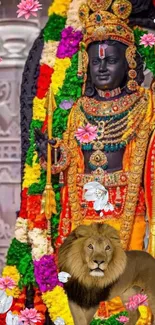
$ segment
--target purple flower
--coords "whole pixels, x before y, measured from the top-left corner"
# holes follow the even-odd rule
[[[74,101],[71,99],[69,100],[63,100],[60,104],[59,106],[61,106],[59,107],[63,109],[66,110],[70,109],[73,105]]]
[[[61,36],[62,37],[58,47],[57,53],[57,57],[59,58],[63,58],[68,57],[70,58],[78,51],[79,47],[79,43],[82,39],[82,35],[81,31],[74,31],[74,29],[70,26],[69,26],[62,31]]]
[[[57,268],[55,263],[54,256],[49,255],[45,255],[38,261],[34,261],[34,271],[35,277],[41,291],[44,292],[53,290],[54,287],[58,285],[62,287],[62,283],[59,282],[57,272]]]

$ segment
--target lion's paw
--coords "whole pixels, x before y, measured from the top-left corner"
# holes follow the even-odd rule
[[[67,283],[69,279],[71,276],[69,273],[65,272],[61,271],[63,272],[59,272],[58,275],[58,277],[59,281],[63,283]]]

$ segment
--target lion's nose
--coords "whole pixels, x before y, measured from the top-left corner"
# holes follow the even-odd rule
[[[96,260],[93,260],[93,262],[99,265],[105,262],[103,261],[105,260],[100,261]]]

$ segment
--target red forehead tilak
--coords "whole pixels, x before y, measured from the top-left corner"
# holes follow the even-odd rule
[[[99,44],[99,57],[100,59],[104,59],[105,57],[105,51],[108,46],[107,44]]]

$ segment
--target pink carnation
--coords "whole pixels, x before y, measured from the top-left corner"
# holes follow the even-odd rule
[[[2,278],[4,277],[0,278],[0,289],[3,290],[10,289],[10,290],[14,288],[16,285],[14,281],[14,279],[13,281],[10,277],[6,276],[7,277]]]
[[[147,299],[147,295],[142,294],[138,294],[136,295],[135,295],[129,298],[129,302],[125,304],[126,308],[131,311],[135,310],[140,306],[142,305],[147,306],[148,304]]]
[[[17,16],[18,18],[22,16],[25,16],[26,20],[27,19],[29,18],[31,14],[36,17],[37,16],[37,12],[40,8],[41,10],[42,5],[41,4],[40,5],[38,0],[21,0],[21,2],[16,6],[20,9],[17,10],[18,16]]]
[[[82,127],[78,128],[77,133],[76,131],[75,135],[77,139],[81,143],[88,143],[94,140],[97,136],[97,126],[92,126],[88,123],[85,127]]]
[[[41,321],[41,317],[39,313],[36,312],[38,311],[34,308],[32,308],[30,309],[27,308],[25,309],[22,311],[21,310],[21,315],[19,316],[19,320],[25,323],[23,324],[25,325],[34,325],[36,323]]]
[[[155,35],[153,33],[149,33],[147,34],[143,34],[145,35],[141,36],[140,41],[140,45],[144,45],[144,47],[151,46],[149,47],[153,47],[155,44]]]
[[[121,323],[125,323],[124,324],[128,322],[129,320],[129,318],[125,316],[118,316],[120,317],[115,319],[117,320]]]

